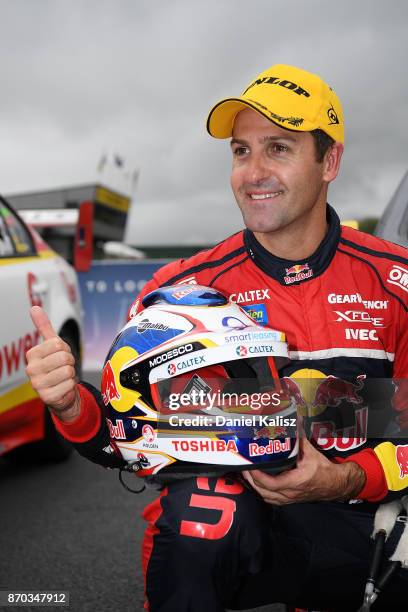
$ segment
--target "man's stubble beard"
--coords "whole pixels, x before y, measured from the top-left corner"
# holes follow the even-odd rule
[[[244,223],[246,228],[253,232],[266,233],[273,233],[288,226],[294,219],[297,215],[290,214],[290,210],[282,207],[282,203],[269,202],[266,204],[254,203],[253,205],[245,203],[241,204],[237,199],[237,203],[243,218]],[[252,205],[253,209],[251,210]]]

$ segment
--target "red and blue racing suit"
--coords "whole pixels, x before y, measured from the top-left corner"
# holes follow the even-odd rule
[[[358,496],[360,503],[322,502],[273,507],[267,505],[238,479],[228,475],[221,478],[199,477],[168,483],[157,500],[148,506],[143,514],[148,523],[143,549],[143,562],[146,580],[146,607],[155,612],[217,612],[229,607],[243,608],[277,601],[350,610],[361,602],[367,570],[373,519],[378,503],[408,493],[408,445],[403,432],[408,426],[408,402],[405,383],[408,376],[408,338],[407,315],[408,273],[407,249],[341,225],[336,212],[328,205],[328,232],[316,251],[304,261],[290,261],[277,258],[263,248],[249,229],[239,232],[210,249],[162,267],[148,283],[131,309],[130,316],[141,310],[141,298],[157,287],[181,283],[196,283],[217,288],[250,313],[257,322],[285,331],[291,360],[283,374],[292,380],[301,404],[304,389],[298,380],[321,379],[311,405],[317,409],[308,416],[308,431],[316,446],[334,461],[356,461],[365,472],[365,484]],[[59,430],[88,458],[107,467],[120,467],[120,460],[104,451],[109,445],[109,436],[99,392],[85,383],[79,385],[82,403],[80,416],[73,423],[63,424],[54,418]],[[408,605],[408,572],[402,569],[384,594],[384,609],[401,609],[393,606]],[[387,542],[387,554],[391,553],[402,530],[398,525]],[[383,380],[393,378],[397,392],[391,397]],[[365,384],[369,391],[365,395],[361,390]]]

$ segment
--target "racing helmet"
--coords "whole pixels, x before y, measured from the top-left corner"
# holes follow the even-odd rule
[[[101,388],[111,440],[111,451],[126,461],[139,476],[167,475],[214,474],[255,468],[276,473],[295,465],[298,449],[296,404],[280,383],[279,372],[289,361],[285,335],[280,331],[256,324],[249,314],[214,288],[195,285],[175,285],[156,289],[142,299],[144,310],[134,315],[117,335],[107,355],[102,375]]]

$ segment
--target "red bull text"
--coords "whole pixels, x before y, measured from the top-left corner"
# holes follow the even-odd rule
[[[284,280],[286,284],[290,284],[296,282],[304,280],[313,276],[313,269],[310,268],[308,264],[297,264],[285,269],[286,275],[284,276]]]

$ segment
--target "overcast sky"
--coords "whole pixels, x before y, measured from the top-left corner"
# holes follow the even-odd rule
[[[239,94],[256,75],[274,63],[290,63],[320,74],[337,92],[345,108],[346,146],[341,173],[331,190],[330,199],[343,218],[380,215],[408,166],[408,2],[404,0],[304,0],[7,0],[0,0],[1,19],[0,56],[1,84],[0,107],[0,191],[6,194],[90,182],[97,178],[97,164],[103,153],[116,152],[123,156],[129,170],[141,169],[127,232],[127,241],[137,245],[167,243],[214,243],[240,228],[242,223],[229,186],[230,151],[228,141],[210,139],[205,130],[206,115],[213,104],[223,97]]]

